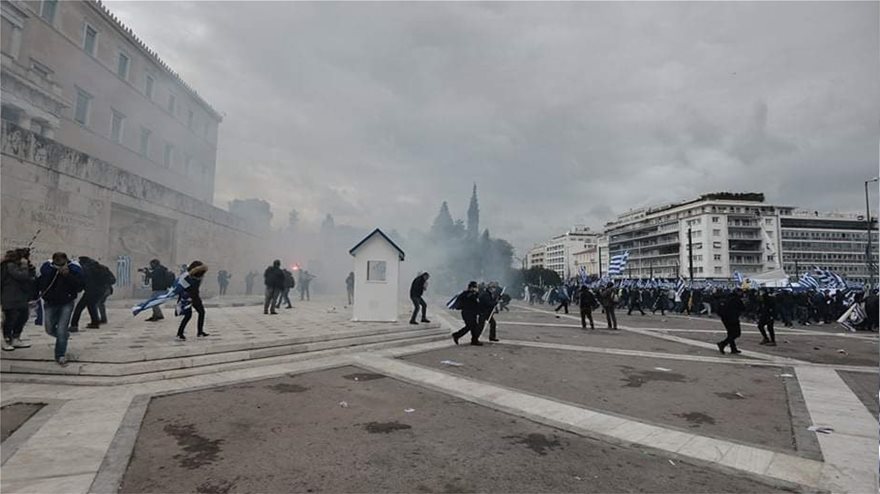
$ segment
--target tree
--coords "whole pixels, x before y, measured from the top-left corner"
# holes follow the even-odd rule
[[[555,271],[541,267],[533,267],[526,270],[522,270],[524,283],[532,285],[548,285],[553,286],[560,285],[562,281],[559,275]]]
[[[479,233],[479,208],[477,196],[477,187],[474,183],[470,202],[467,213],[467,236],[471,239],[476,239]]]
[[[449,210],[447,202],[443,201],[439,211],[433,222],[431,229],[431,234],[437,239],[441,239],[450,236],[454,228],[454,223]]]

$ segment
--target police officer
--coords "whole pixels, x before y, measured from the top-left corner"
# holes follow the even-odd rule
[[[489,340],[495,342],[499,341],[496,334],[496,323],[494,316],[499,299],[499,292],[497,282],[490,282],[486,288],[480,291],[478,298],[480,306],[480,312],[478,320],[478,325],[481,333],[488,321],[489,327]]]

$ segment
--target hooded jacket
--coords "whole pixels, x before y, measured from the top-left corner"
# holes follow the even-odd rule
[[[28,307],[28,302],[33,298],[35,283],[35,275],[36,271],[34,267],[27,267],[23,266],[17,262],[7,261],[0,264],[0,303],[3,309],[20,309]]]
[[[62,305],[73,302],[77,298],[77,294],[84,289],[85,282],[82,269],[77,263],[68,263],[69,273],[66,275],[62,275],[57,267],[50,261],[45,261],[40,268],[40,276],[38,281],[41,297],[46,304],[51,306]]]

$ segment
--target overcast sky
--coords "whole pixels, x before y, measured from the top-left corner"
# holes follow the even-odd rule
[[[482,226],[522,248],[579,222],[597,228],[628,208],[693,197],[707,191],[762,191],[775,203],[813,208],[856,211],[864,209],[863,180],[877,175],[880,111],[878,3],[418,3],[110,2],[108,6],[225,117],[220,129],[215,203],[223,207],[233,198],[259,197],[270,201],[279,225],[293,206],[312,222],[331,212],[338,223],[396,228],[402,232],[428,225],[445,199],[455,217],[464,217],[473,181],[479,185]]]

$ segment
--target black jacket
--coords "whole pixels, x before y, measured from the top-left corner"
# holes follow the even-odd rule
[[[484,290],[478,293],[478,301],[480,308],[481,312],[486,313],[491,313],[495,307],[498,301],[497,296],[492,293],[488,290]]]
[[[285,277],[283,272],[280,268],[273,265],[267,268],[264,273],[264,282],[267,287],[272,288],[283,289],[284,285]]]
[[[155,268],[151,268],[147,273],[147,277],[151,284],[152,291],[163,291],[168,289],[173,282],[173,277],[165,266],[160,264]]]
[[[745,308],[741,299],[737,296],[731,296],[723,299],[719,307],[719,315],[722,320],[738,320]]]
[[[34,294],[36,270],[33,266],[23,266],[17,262],[8,261],[0,264],[0,303],[3,309],[20,309],[28,307],[28,302],[34,298]]]
[[[586,287],[580,289],[578,296],[579,300],[579,307],[587,309],[591,309],[597,305],[596,298],[590,289]]]
[[[462,312],[475,313],[479,312],[480,306],[477,293],[470,290],[464,290],[458,297],[456,304],[458,309],[462,311]]]
[[[84,276],[81,267],[73,264],[68,264],[69,270],[68,275],[63,275],[53,266],[51,262],[47,261],[40,268],[40,276],[38,281],[41,297],[46,304],[52,306],[62,305],[73,302],[77,298],[77,294],[82,291],[85,285]]]
[[[410,297],[421,297],[424,293],[426,280],[423,275],[418,275],[413,281],[411,285],[410,292]]]

